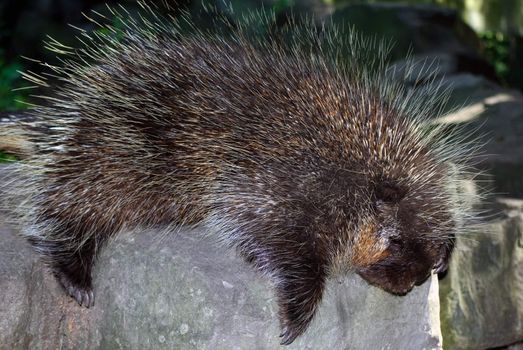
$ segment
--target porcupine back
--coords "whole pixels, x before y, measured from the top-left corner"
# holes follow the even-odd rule
[[[59,80],[47,103],[30,111],[36,119],[20,127],[35,146],[35,154],[23,160],[10,180],[6,202],[28,238],[72,296],[82,304],[93,305],[90,270],[96,252],[106,240],[124,228],[159,226],[203,225],[273,280],[280,302],[283,343],[289,343],[306,328],[315,311],[316,303],[307,308],[287,302],[293,294],[313,288],[306,300],[320,299],[325,277],[337,271],[369,266],[385,257],[384,251],[369,232],[379,225],[374,218],[377,192],[380,200],[395,202],[409,195],[410,205],[425,208],[421,219],[439,223],[430,230],[420,230],[417,240],[431,242],[435,246],[444,245],[470,210],[453,194],[464,170],[465,149],[429,121],[432,116],[441,112],[442,92],[430,82],[409,90],[385,71],[386,47],[378,42],[308,24],[260,39],[248,31],[252,18],[236,26],[217,20],[227,28],[226,33],[211,34],[192,26],[188,16],[175,20],[158,18],[134,20],[111,10],[125,25],[123,31],[107,25],[105,32],[82,33],[86,47],[76,50],[51,41],[52,49],[65,55],[63,67],[52,67]],[[28,79],[40,85],[48,84],[41,76],[27,74]],[[76,266],[70,257],[87,250],[77,258],[90,268]],[[182,35],[181,28],[189,25],[193,34]],[[256,21],[274,21],[257,14]],[[149,15],[153,14],[147,4],[141,4]],[[311,282],[302,286],[297,279]],[[403,293],[403,288],[391,291]]]

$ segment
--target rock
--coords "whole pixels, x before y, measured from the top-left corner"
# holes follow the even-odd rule
[[[470,131],[472,138],[478,138],[477,145],[480,153],[478,168],[486,172],[491,178],[492,186],[491,191],[499,195],[519,198],[523,198],[523,143],[521,139],[523,132],[523,96],[519,91],[503,89],[482,77],[466,74],[458,74],[445,78],[444,83],[453,88],[448,109],[462,107],[457,111],[441,118],[439,122],[456,125],[464,128],[465,133]]]
[[[199,349],[278,349],[279,332],[275,300],[267,280],[256,274],[231,252],[226,250],[198,231],[183,231],[168,237],[159,237],[157,233],[149,231],[134,235],[122,235],[103,252],[94,273],[94,285],[96,293],[96,305],[91,309],[82,308],[64,294],[54,279],[37,261],[27,243],[4,226],[0,232],[0,295],[3,301],[0,306],[0,349]],[[286,349],[442,349],[439,321],[438,280],[434,277],[405,297],[393,296],[367,284],[356,275],[332,281],[319,313],[308,331]]]
[[[481,127],[481,131],[487,135],[488,141],[483,148],[486,155],[483,168],[487,169],[493,177],[494,183],[494,191],[499,194],[512,197],[523,198],[523,144],[522,140],[523,130],[523,97],[518,93],[512,93],[513,98],[505,101],[487,106],[486,110],[476,122],[470,125],[471,128],[477,127]]]
[[[495,214],[480,229],[460,234],[447,277],[440,282],[441,316],[443,340],[446,349],[484,349],[509,345],[523,340],[523,200],[503,198],[507,196],[523,198],[523,144],[520,139],[523,134],[523,98],[519,92],[503,89],[484,78],[468,74],[457,74],[444,79],[444,83],[454,88],[449,107],[463,106],[458,110],[441,118],[437,122],[462,127],[474,137],[481,136],[481,161],[476,167],[486,172],[490,184],[486,187],[498,196],[488,210]]]
[[[499,350],[523,350],[523,343],[517,343],[519,344],[514,344],[510,345],[505,348]]]
[[[467,235],[466,233],[458,240],[456,250],[452,258],[448,275],[440,284],[442,335],[443,333],[445,349],[484,349],[503,346],[523,340],[523,200],[498,199],[497,203],[503,211],[503,216],[489,223],[479,232]]]

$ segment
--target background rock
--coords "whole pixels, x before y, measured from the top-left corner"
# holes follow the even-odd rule
[[[80,308],[73,300],[64,294],[54,279],[36,260],[27,243],[4,226],[0,231],[0,295],[3,301],[0,305],[0,350],[33,349],[107,349],[275,349],[279,347],[277,309],[268,281],[260,277],[230,252],[219,246],[200,232],[183,232],[159,240],[157,233],[149,231],[134,235],[123,235],[103,252],[95,271],[94,284],[97,300],[93,309]],[[396,297],[370,286],[355,275],[341,280],[332,281],[318,316],[307,333],[287,349],[440,349],[438,283],[435,277],[405,297]]]
[[[462,108],[438,120],[451,126],[461,127],[474,138],[479,136],[480,156],[477,168],[489,175],[478,178],[484,189],[491,192],[489,196],[494,203],[489,204],[484,226],[473,232],[463,232],[458,238],[457,247],[452,259],[447,277],[440,284],[442,333],[445,349],[482,349],[495,348],[523,341],[523,200],[510,198],[523,198],[523,98],[519,92],[502,88],[482,77],[462,73],[451,75],[444,79],[444,83],[454,88],[448,108]]]
[[[463,236],[458,241],[456,251],[453,256],[448,275],[440,284],[442,331],[445,349],[486,349],[514,343],[523,340],[523,200],[499,199],[497,202],[504,213],[502,217],[491,222],[479,232]]]
[[[523,198],[523,96],[519,91],[505,89],[481,76],[453,71],[447,57],[443,55],[442,60],[442,79],[443,86],[449,86],[452,90],[446,109],[450,113],[434,121],[447,124],[452,128],[461,128],[464,135],[469,134],[469,141],[474,141],[470,146],[476,148],[475,166],[478,170],[483,171],[485,176],[479,180],[489,182],[487,191],[496,196]],[[426,61],[424,55],[417,58],[421,65]],[[397,65],[401,67],[402,61]]]

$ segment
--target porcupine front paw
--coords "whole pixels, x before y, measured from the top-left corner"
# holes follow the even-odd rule
[[[450,261],[451,255],[454,249],[455,243],[455,238],[453,234],[450,241],[447,245],[442,247],[439,260],[437,262],[434,267],[434,271],[438,276],[440,278],[444,278],[447,273]]]
[[[90,282],[85,286],[80,285],[79,283],[75,283],[66,273],[60,272],[55,272],[56,277],[62,286],[68,294],[70,296],[77,301],[79,305],[89,308],[94,306],[95,299],[93,290]]]
[[[289,345],[299,336],[303,333],[308,326],[311,320],[299,320],[290,315],[280,315],[280,322],[281,332],[279,336],[281,338],[280,345]]]
[[[281,345],[289,345],[309,327],[315,313],[317,305],[321,298],[321,292],[313,291],[312,290],[306,295],[299,295],[298,292],[292,296],[290,295],[284,300],[280,300],[279,305],[279,315],[281,330],[280,336],[281,340]]]
[[[313,276],[309,275],[304,278],[290,278],[284,282],[284,286],[277,288],[278,294],[279,315],[281,330],[280,336],[282,345],[289,345],[308,328],[315,314],[318,305],[322,298],[324,285],[324,275],[317,275],[312,278],[306,278]]]

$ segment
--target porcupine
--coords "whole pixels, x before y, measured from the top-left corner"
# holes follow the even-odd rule
[[[247,262],[271,280],[278,300],[282,344],[290,344],[311,322],[330,276],[353,270],[371,284],[401,296],[427,279],[431,272],[446,270],[456,235],[470,211],[453,191],[466,172],[466,149],[429,121],[441,111],[441,92],[430,83],[410,88],[390,76],[385,66],[386,50],[377,41],[363,39],[351,31],[343,35],[336,30],[310,25],[287,29],[260,39],[248,34],[248,22],[227,26],[227,33],[212,34],[192,26],[188,16],[169,20],[155,15],[136,20],[109,9],[124,25],[124,30],[101,24],[107,30],[84,34],[85,47],[73,49],[52,41],[53,50],[66,54],[62,67],[52,67],[58,80],[46,104],[30,109],[31,121],[17,125],[35,152],[18,163],[5,199],[24,234],[66,290],[81,306],[94,306],[91,271],[98,251],[122,228],[168,226],[203,226],[236,250]],[[40,85],[48,84],[41,76],[27,74],[28,79]],[[150,15],[154,13],[145,2],[141,4]],[[188,24],[192,34],[181,34]]]

